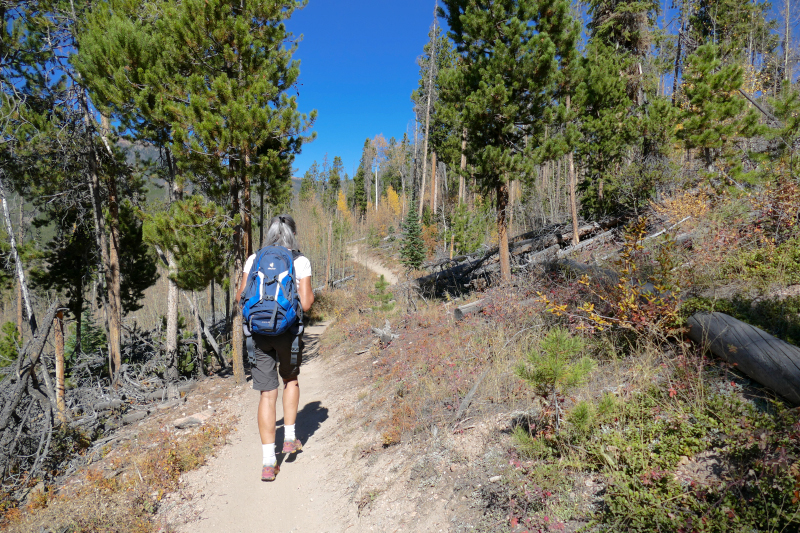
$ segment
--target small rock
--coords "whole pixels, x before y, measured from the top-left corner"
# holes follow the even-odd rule
[[[183,418],[177,420],[172,423],[177,429],[184,429],[190,427],[198,426],[203,424],[215,413],[215,409],[208,409],[208,410]]]
[[[451,464],[450,466],[450,470],[451,472],[455,472],[458,468],[459,467],[455,464]]]
[[[490,478],[489,477],[489,482],[493,483],[498,482],[503,478],[499,475],[498,475]]]
[[[133,423],[144,419],[148,415],[148,411],[135,411],[122,416],[122,423],[125,425]]]
[[[177,399],[174,399],[161,404],[157,405],[157,409],[162,410],[164,410],[172,408],[176,406],[180,405],[181,401]]]

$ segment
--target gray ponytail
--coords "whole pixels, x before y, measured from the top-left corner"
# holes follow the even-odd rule
[[[296,231],[296,224],[292,217],[288,215],[278,215],[271,219],[265,241],[264,246],[282,246],[291,250],[298,250],[298,245],[295,237]]]

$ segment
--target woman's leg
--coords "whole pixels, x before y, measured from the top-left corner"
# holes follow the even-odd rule
[[[295,377],[287,381],[284,381],[284,388],[282,400],[284,417],[284,425],[294,425],[296,421],[297,413],[299,405],[299,395],[300,395],[298,379]]]
[[[275,389],[270,391],[262,391],[259,402],[257,420],[262,444],[275,444],[276,422],[276,406],[278,391],[279,390]]]

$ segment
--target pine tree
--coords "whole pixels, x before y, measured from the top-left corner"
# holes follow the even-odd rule
[[[422,229],[419,219],[417,209],[412,207],[408,210],[403,227],[403,235],[400,252],[401,262],[408,270],[418,270],[421,266],[425,259],[424,244],[422,237]]]
[[[169,275],[181,289],[192,291],[202,290],[213,281],[220,281],[226,276],[229,266],[230,248],[229,243],[233,235],[233,224],[225,215],[222,208],[198,195],[170,204],[169,210],[147,214],[144,229],[145,240],[163,250],[169,250],[175,258],[175,267],[170,271]]]
[[[308,201],[314,198],[318,189],[319,173],[319,168],[318,164],[315,160],[304,174],[301,180],[301,186],[299,194],[300,201]]]
[[[555,423],[558,431],[560,421],[559,396],[584,381],[596,366],[594,360],[586,356],[577,358],[585,348],[585,342],[578,337],[574,337],[565,329],[559,327],[550,330],[541,342],[539,347],[531,349],[528,354],[527,364],[520,364],[516,369],[517,375],[526,381],[544,398],[552,401],[551,405],[555,406]]]
[[[298,45],[284,23],[305,3],[299,0],[256,0],[245,3],[222,0],[192,0],[154,4],[132,4],[123,0],[112,0],[95,10],[98,20],[90,23],[92,39],[87,39],[81,49],[84,76],[91,84],[94,98],[123,117],[127,108],[156,110],[142,115],[142,122],[134,125],[134,130],[161,129],[168,133],[170,151],[179,172],[190,175],[198,186],[216,199],[230,199],[230,217],[240,217],[233,240],[233,284],[239,283],[246,257],[253,252],[251,183],[265,179],[285,193],[289,177],[287,170],[303,143],[314,138],[303,134],[315,121],[316,111],[307,116],[298,112],[296,97],[287,94],[299,77],[299,62],[292,57]],[[234,372],[238,382],[243,381],[241,314],[234,312]],[[139,91],[151,104],[143,107],[129,96]],[[111,23],[105,25],[101,18],[107,14]],[[135,71],[138,84],[128,77]]]
[[[393,309],[395,304],[392,301],[394,295],[386,290],[390,285],[388,281],[386,281],[384,275],[381,274],[378,281],[374,284],[377,293],[368,295],[371,299],[379,304],[372,309],[383,311],[389,311]]]
[[[502,279],[510,280],[507,225],[508,181],[520,175],[532,173],[535,161],[532,157],[533,146],[526,150],[525,136],[542,137],[550,107],[556,96],[560,59],[573,57],[579,33],[579,27],[570,15],[570,3],[565,0],[502,0],[488,4],[477,3],[466,0],[445,0],[442,15],[446,16],[460,60],[457,67],[443,73],[441,97],[458,114],[466,132],[468,161],[474,166],[477,182],[486,193],[495,193]]]
[[[344,166],[341,157],[335,155],[330,171],[329,170],[327,181],[328,185],[326,193],[326,206],[329,210],[335,208],[341,187],[341,181],[344,174]]]
[[[367,204],[367,197],[365,189],[365,179],[363,166],[359,166],[357,170],[353,181],[352,204],[357,217],[361,218],[366,214]]]
[[[698,48],[687,60],[683,89],[688,101],[689,105],[682,115],[682,123],[677,134],[687,148],[700,148],[704,156],[708,175],[715,175],[719,170],[734,181],[743,177],[741,162],[731,150],[734,139],[740,137],[750,137],[764,130],[759,126],[757,111],[747,106],[747,102],[738,92],[743,80],[743,71],[739,65],[723,65],[719,57],[719,48],[711,43]],[[726,167],[718,170],[716,163],[721,157]]]

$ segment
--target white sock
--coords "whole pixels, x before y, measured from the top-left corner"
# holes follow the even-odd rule
[[[275,451],[275,443],[270,443],[268,444],[262,444],[263,464],[265,466],[273,466],[277,464],[276,456]]]
[[[284,430],[285,432],[284,437],[284,441],[292,441],[296,439],[295,432],[295,425],[293,424],[291,425],[284,425]]]

